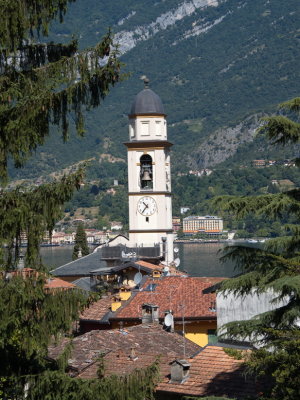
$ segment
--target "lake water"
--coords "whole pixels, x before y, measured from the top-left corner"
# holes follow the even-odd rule
[[[234,268],[234,264],[231,262],[222,263],[219,261],[220,251],[224,246],[223,244],[213,243],[206,244],[175,244],[179,249],[180,264],[179,269],[187,271],[192,276],[223,277],[230,277],[237,273]],[[73,246],[61,246],[57,247],[45,247],[41,249],[43,261],[48,265],[50,270],[72,261]]]
[[[179,269],[187,271],[192,276],[222,277],[230,277],[236,274],[235,265],[232,261],[227,261],[223,264],[219,259],[221,255],[221,251],[224,247],[224,244],[214,243],[197,244],[193,243],[194,244],[178,244],[179,252],[180,264]]]

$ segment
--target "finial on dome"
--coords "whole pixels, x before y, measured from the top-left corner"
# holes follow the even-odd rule
[[[146,75],[144,75],[139,79],[143,80],[144,84],[144,88],[147,89],[149,88],[149,83],[150,81]]]

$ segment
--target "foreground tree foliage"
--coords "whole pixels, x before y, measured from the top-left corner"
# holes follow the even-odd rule
[[[273,291],[276,309],[259,315],[252,320],[235,322],[226,325],[227,334],[233,338],[250,339],[263,347],[253,352],[248,363],[249,371],[260,377],[270,377],[270,388],[266,388],[263,398],[273,400],[295,400],[299,398],[300,388],[300,329],[299,325],[300,307],[300,225],[288,225],[284,228],[293,235],[270,240],[264,249],[247,248],[237,246],[227,248],[224,258],[228,258],[236,260],[245,273],[222,284],[222,290],[232,292],[238,295],[248,294],[254,291],[259,294],[265,291]],[[295,189],[284,193],[263,195],[254,197],[219,197],[214,200],[215,204],[238,216],[243,216],[249,213],[263,214],[266,218],[279,216],[283,213],[294,214],[298,219],[300,215],[300,189]],[[300,142],[300,126],[298,119],[294,121],[282,116],[269,117],[262,129],[272,142],[286,144]],[[282,106],[292,112],[296,112],[296,118],[299,117],[300,105],[300,97],[283,104]],[[278,304],[279,300],[284,303]]]
[[[45,393],[51,394],[51,400],[58,400],[64,399],[73,400],[128,400],[150,400],[154,399],[153,394],[154,390],[159,378],[159,362],[157,361],[147,368],[135,370],[130,376],[118,376],[114,375],[98,379],[86,380],[69,378],[56,371],[47,371],[37,377],[32,377],[29,384],[28,397],[29,400],[35,400],[45,398]]]
[[[51,341],[71,332],[72,323],[86,302],[80,292],[46,292],[44,286],[46,277],[39,254],[39,245],[46,230],[50,233],[59,217],[62,205],[71,198],[73,191],[78,189],[83,178],[83,172],[80,168],[76,173],[47,185],[32,189],[20,187],[9,191],[5,186],[8,180],[8,163],[11,159],[16,167],[22,167],[38,146],[42,145],[49,134],[51,125],[56,126],[61,133],[63,140],[67,140],[69,132],[69,119],[73,120],[79,136],[84,134],[83,111],[98,106],[111,87],[120,80],[120,64],[110,31],[96,47],[79,52],[76,39],[67,44],[41,43],[39,35],[47,35],[49,23],[57,16],[62,21],[68,4],[74,0],[0,0],[1,19],[0,30],[0,176],[3,186],[0,193],[0,261],[1,266],[0,291],[0,398],[5,399],[72,399],[113,399],[138,399],[151,398],[158,364],[125,378],[116,377],[89,382],[69,378],[65,373],[65,361],[68,357],[67,351],[55,366],[46,361],[48,345]],[[21,236],[25,232],[28,240],[25,257],[25,265],[40,271],[29,279],[6,272],[16,268],[18,264]]]
[[[10,156],[17,167],[21,166],[28,157],[39,145],[43,144],[46,137],[49,133],[50,123],[59,126],[64,140],[67,140],[69,127],[68,116],[71,114],[79,134],[84,134],[83,121],[83,107],[88,108],[98,106],[103,98],[108,94],[110,87],[120,80],[120,64],[113,46],[112,36],[110,31],[97,46],[79,53],[76,40],[66,45],[50,43],[46,44],[35,41],[39,32],[47,35],[48,23],[59,14],[61,21],[67,5],[71,0],[57,0],[49,1],[39,0],[29,1],[25,0],[8,2],[7,0],[1,0],[0,5],[2,20],[0,31],[0,147],[0,177],[7,178],[7,163]]]
[[[73,322],[78,316],[80,310],[86,302],[84,296],[75,291],[59,291],[49,294],[44,291],[45,275],[40,273],[38,276],[34,275],[25,279],[19,276],[12,277],[8,274],[1,276],[0,285],[0,307],[1,311],[0,332],[0,372],[2,379],[0,386],[4,393],[4,398],[16,398],[24,396],[24,388],[29,376],[36,376],[47,368],[46,362],[47,348],[51,340],[58,338],[66,332],[71,332]]]
[[[3,191],[0,200],[0,262],[3,269],[10,269],[16,267],[18,263],[21,243],[22,234],[26,233],[28,240],[25,261],[26,265],[40,269],[43,269],[39,253],[39,245],[47,230],[51,234],[55,224],[61,215],[61,208],[65,201],[70,200],[75,189],[79,189],[83,176],[83,170],[81,169],[76,173],[47,185],[43,185],[34,189],[18,187],[16,189],[8,191]],[[8,246],[5,249],[4,245]]]

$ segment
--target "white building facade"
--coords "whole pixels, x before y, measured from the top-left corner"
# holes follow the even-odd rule
[[[134,246],[147,247],[160,244],[164,258],[169,263],[173,261],[172,207],[171,190],[170,149],[172,145],[167,139],[167,128],[166,117],[161,100],[148,86],[148,81],[145,80],[145,87],[136,97],[132,105],[129,117],[129,142],[125,143],[128,153],[128,185],[129,207],[129,243]]]
[[[219,217],[215,216],[190,216],[183,219],[183,232],[187,234],[195,234],[201,232],[208,234],[221,234],[223,230],[223,219]]]

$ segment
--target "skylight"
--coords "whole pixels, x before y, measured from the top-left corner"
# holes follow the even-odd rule
[[[158,284],[150,283],[150,285],[149,283],[145,289],[147,291],[155,291],[155,289],[157,285]]]

